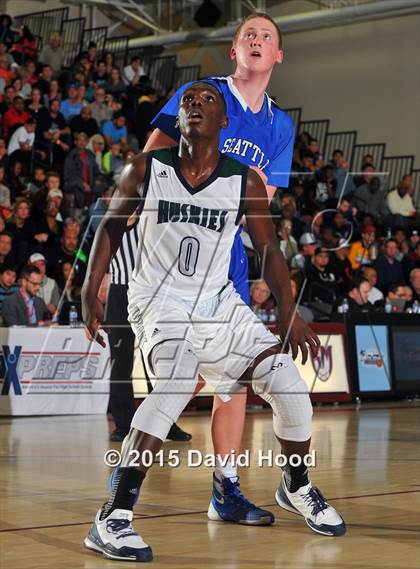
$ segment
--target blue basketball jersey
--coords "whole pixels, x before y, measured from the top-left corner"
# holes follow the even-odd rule
[[[211,77],[204,79],[215,86],[224,96],[227,110],[228,124],[227,129],[221,129],[219,147],[220,151],[249,166],[255,166],[267,176],[267,184],[282,187],[288,187],[294,142],[294,125],[290,116],[282,110],[265,94],[263,106],[257,114],[252,112],[233,83],[232,77]],[[237,291],[246,303],[250,303],[248,283],[248,266],[246,254],[238,231],[232,250],[229,275]],[[180,88],[161,110],[151,123],[176,141],[180,138],[179,130],[175,127],[181,96],[191,83],[187,83]]]

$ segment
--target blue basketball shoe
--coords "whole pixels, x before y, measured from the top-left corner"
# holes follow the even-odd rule
[[[299,514],[303,516],[308,526],[314,531],[320,534],[328,536],[343,536],[346,532],[346,526],[344,521],[338,513],[324,498],[318,488],[312,486],[311,482],[300,488],[295,492],[289,492],[283,474],[280,486],[276,492],[275,498],[279,506],[293,513]]]
[[[233,482],[231,478],[223,477],[219,478],[213,473],[213,490],[211,500],[208,511],[208,518],[213,521],[225,521],[248,525],[269,525],[273,524],[275,520],[274,515],[270,512],[259,508],[244,497],[239,489],[239,476]]]

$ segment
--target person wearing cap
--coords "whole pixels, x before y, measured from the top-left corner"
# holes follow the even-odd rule
[[[351,246],[350,250],[349,257],[353,270],[358,270],[362,265],[371,264],[375,261],[377,255],[376,236],[376,228],[372,225],[368,225],[363,227],[361,235],[362,239],[354,242]]]
[[[83,106],[81,102],[79,102],[79,84],[72,82],[68,87],[67,93],[67,97],[61,104],[61,112],[65,119],[68,124],[72,117],[80,114],[82,110]]]
[[[302,234],[299,240],[299,246],[301,252],[296,255],[291,259],[290,264],[291,268],[297,268],[302,269],[304,273],[306,273],[311,263],[317,244],[317,240],[314,234],[306,232]]]
[[[52,316],[56,313],[60,298],[59,290],[56,281],[46,275],[46,258],[41,253],[34,253],[29,257],[28,264],[36,266],[39,270],[42,277],[42,283],[36,295],[44,301],[51,316]]]

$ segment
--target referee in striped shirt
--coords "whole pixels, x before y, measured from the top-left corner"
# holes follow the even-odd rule
[[[111,441],[118,442],[122,441],[129,431],[132,418],[135,410],[132,380],[132,373],[134,357],[134,348],[135,336],[128,322],[128,301],[127,296],[128,286],[135,264],[135,258],[139,240],[138,227],[138,216],[134,213],[128,220],[126,229],[120,247],[112,259],[110,267],[110,284],[107,302],[105,320],[110,329],[109,335],[112,364],[110,382],[110,406],[116,428],[111,434]],[[166,438],[176,441],[187,441],[193,438],[174,423]],[[149,394],[152,390],[152,386],[144,366]]]

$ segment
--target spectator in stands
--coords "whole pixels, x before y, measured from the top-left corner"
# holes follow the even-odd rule
[[[62,232],[63,224],[61,219],[59,219],[59,207],[54,197],[49,197],[46,202],[45,209],[35,217],[35,225],[34,244],[32,250],[44,254],[54,248],[58,248]],[[58,192],[62,195],[61,190],[52,190],[51,193]]]
[[[130,64],[123,68],[122,78],[126,86],[137,87],[139,82],[140,78],[145,75],[145,71],[141,64],[141,59],[137,54],[131,57]]]
[[[94,41],[90,41],[88,45],[88,49],[87,52],[86,57],[91,69],[94,69],[96,65],[97,54],[98,50],[97,49],[97,45]]]
[[[410,232],[409,237],[408,245],[409,247],[409,255],[412,255],[415,251],[417,245],[420,241],[419,231],[416,229],[414,229]]]
[[[35,87],[32,90],[30,100],[27,106],[27,110],[33,118],[39,121],[39,117],[44,109],[42,92],[39,88]]]
[[[251,304],[252,309],[260,318],[264,322],[269,322],[270,318],[270,315],[275,313],[275,303],[271,297],[271,291],[267,284],[264,280],[260,279],[253,282],[250,288]]]
[[[297,311],[300,317],[306,322],[311,322],[315,319],[312,310],[306,306],[300,303],[297,308]],[[298,294],[298,285],[295,278],[291,278],[290,281],[292,295],[295,302],[297,302]]]
[[[37,52],[38,50],[37,41],[35,37],[30,30],[28,26],[24,25],[19,31],[20,36],[18,40],[14,45],[11,53],[18,65],[22,65],[28,58],[35,61],[37,60]]]
[[[11,234],[6,231],[2,231],[0,234],[0,263],[4,263],[15,264],[15,260],[14,255],[12,251],[12,238]]]
[[[38,80],[35,84],[36,87],[41,89],[44,96],[48,95],[53,74],[52,66],[46,63],[42,68],[42,70]]]
[[[74,281],[75,285],[80,286],[82,285],[86,271],[86,264],[77,256],[78,248],[78,237],[75,231],[68,230],[63,232],[61,237],[59,247],[55,246],[48,250],[45,256],[47,259],[48,274],[54,277],[61,289],[63,282],[63,264],[68,262],[72,268],[73,266],[74,276]]]
[[[8,46],[2,41],[0,39],[0,56],[6,55],[10,69],[19,67],[18,66],[18,65],[11,54],[8,50]]]
[[[44,98],[44,105],[48,108],[50,108],[53,100],[56,99],[61,103],[62,98],[62,94],[59,85],[58,81],[56,79],[52,79],[50,85],[49,92],[43,96]]]
[[[381,190],[380,178],[376,177],[372,177],[369,182],[359,185],[354,192],[352,202],[359,212],[363,214],[368,214],[374,217],[377,221],[382,223],[385,218],[389,213],[386,203],[385,195]]]
[[[32,202],[33,197],[45,186],[46,182],[46,174],[44,166],[38,165],[34,168],[32,176],[26,184],[27,190],[31,191],[28,194],[29,198]]]
[[[63,301],[69,303],[76,302],[80,301],[81,293],[81,285],[75,284],[75,272],[73,269],[72,262],[64,261],[61,266],[60,289],[63,296]]]
[[[45,182],[41,184],[38,190],[32,199],[32,202],[36,211],[41,212],[43,211],[46,205],[49,192],[52,190],[60,190],[61,183],[60,176],[58,172],[52,171],[48,171],[44,178]]]
[[[279,225],[280,249],[288,262],[298,253],[298,247],[297,243],[292,234],[292,222],[287,219],[281,219]]]
[[[45,65],[49,65],[51,68],[55,78],[60,75],[63,65],[64,59],[64,55],[63,51],[61,47],[61,39],[60,34],[55,32],[51,35],[49,43],[43,47],[39,56],[39,62]]]
[[[376,229],[374,225],[367,225],[362,228],[361,238],[363,239],[354,242],[351,247],[349,255],[349,259],[354,270],[358,270],[362,266],[368,264],[372,264],[375,260],[377,256]]]
[[[40,147],[46,150],[49,156],[49,163],[52,164],[56,162],[63,163],[65,155],[70,149],[71,143],[71,134],[70,127],[68,126],[64,117],[60,111],[60,101],[56,99],[51,100],[49,109],[44,108],[40,115],[38,127],[39,136],[38,140]]]
[[[35,253],[30,256],[28,264],[35,266],[38,268],[42,277],[42,283],[40,288],[36,295],[44,301],[51,316],[52,317],[56,312],[60,299],[60,295],[57,283],[46,275],[46,259],[41,253]]]
[[[347,296],[349,308],[349,313],[360,312],[367,312],[372,310],[372,305],[368,299],[371,288],[369,281],[363,277],[358,276],[354,278],[353,286]],[[343,300],[342,298],[337,301],[336,307],[341,306]]]
[[[95,200],[98,196],[98,191],[95,185],[96,178],[99,178],[99,170],[96,164],[95,157],[91,151],[87,149],[88,139],[85,133],[79,133],[75,138],[75,148],[68,153],[64,163],[64,192],[73,196],[74,206],[77,210],[81,210],[85,206],[89,207]]]
[[[6,140],[9,140],[13,133],[19,126],[23,126],[30,115],[25,109],[25,103],[23,98],[19,96],[15,96],[13,100],[13,105],[5,113],[3,117],[3,134]],[[10,154],[10,150],[8,153]]]
[[[416,268],[411,271],[410,276],[410,283],[413,293],[413,300],[419,302],[420,302],[420,268]]]
[[[4,115],[7,111],[7,110],[13,106],[13,101],[16,95],[16,91],[14,87],[11,85],[6,87],[5,87],[3,99],[1,103],[0,104],[0,114],[4,116]]]
[[[313,256],[311,265],[308,267],[307,276],[309,281],[305,292],[306,298],[310,301],[315,301],[319,300],[327,304],[334,305],[337,296],[338,290],[337,280],[335,274],[331,271],[330,264],[330,255],[328,251],[320,247],[317,247]]]
[[[362,185],[368,186],[375,175],[375,168],[372,162],[368,162],[362,161],[361,175],[356,176],[352,177],[356,188]]]
[[[27,117],[25,121],[24,125],[18,128],[11,137],[8,147],[8,154],[11,162],[13,163],[17,161],[29,165],[32,159],[32,152],[35,140],[36,120],[30,116]]]
[[[104,154],[103,161],[103,168],[106,173],[111,176],[115,174],[119,174],[121,171],[124,163],[121,151],[121,144],[118,142],[111,142],[109,151]]]
[[[98,199],[95,203],[91,205],[89,210],[90,228],[92,234],[95,233],[99,225],[109,206],[114,190],[114,186],[111,186],[105,190],[102,197]]]
[[[106,121],[112,120],[112,116],[113,112],[109,107],[106,102],[106,90],[102,87],[97,87],[94,92],[94,101],[89,105],[92,111],[92,116],[96,121],[99,127]]]
[[[17,160],[7,167],[6,172],[6,185],[10,190],[12,203],[15,201],[17,196],[28,194],[27,189],[22,176],[23,168],[22,163]]]
[[[104,123],[101,130],[106,142],[110,146],[114,142],[120,143],[123,150],[127,148],[128,133],[126,126],[126,119],[124,113],[122,111],[114,113],[112,121],[110,120]]]
[[[106,67],[106,64],[104,60],[99,60],[97,64],[95,69],[92,74],[92,80],[95,86],[97,87],[105,85],[108,82],[109,78]]]
[[[36,66],[35,62],[31,59],[26,59],[24,66],[20,68],[20,75],[32,88],[39,79],[38,75],[36,71]]]
[[[105,171],[103,167],[103,161],[105,144],[105,140],[101,134],[95,134],[90,140],[87,148],[92,151],[95,156],[95,160],[99,170],[102,174]]]
[[[110,75],[113,68],[116,67],[114,55],[113,53],[109,51],[105,53],[104,58],[108,75]]]
[[[11,206],[10,190],[4,183],[5,169],[4,165],[0,161],[0,213],[5,209],[10,210]]]
[[[389,285],[388,290],[386,297],[386,301],[398,301],[392,303],[392,312],[403,312],[407,301],[407,296],[406,287],[403,282],[393,283],[393,284]]]
[[[39,291],[42,284],[42,276],[38,268],[32,265],[26,265],[23,269],[20,275],[20,287],[17,292],[7,297],[3,302],[2,311],[3,320],[5,326],[21,325],[32,326],[40,326],[48,324],[49,318],[49,313],[45,302],[40,298],[36,296]]]
[[[10,221],[6,225],[6,231],[12,236],[14,256],[16,263],[20,268],[29,256],[29,248],[33,238],[34,232],[34,223],[30,216],[30,210],[31,208],[29,200],[24,197],[18,197],[13,208],[13,215]]]
[[[12,81],[12,85],[15,89],[17,96],[21,96],[25,101],[26,103],[28,98],[30,98],[32,90],[32,88],[25,78],[25,80],[24,81],[21,77],[17,77]]]
[[[404,282],[402,267],[400,262],[396,260],[396,258],[398,251],[398,246],[396,240],[392,238],[386,241],[384,248],[384,252],[380,254],[374,263],[374,266],[377,272],[378,280],[378,287],[384,294],[388,292],[388,288],[391,284],[396,283]]]
[[[15,293],[20,289],[16,281],[17,269],[15,265],[8,263],[0,263],[0,314],[2,307],[5,298]]]
[[[299,244],[301,248],[302,254],[309,259],[312,259],[313,255],[314,255],[317,244],[317,239],[313,233],[306,232],[300,237]]]
[[[350,249],[348,242],[344,239],[340,239],[338,246],[330,255],[330,267],[332,271],[336,276],[337,288],[339,294],[344,294],[349,291],[352,283],[353,275],[351,263],[348,258]]]
[[[0,138],[0,163],[2,163],[6,160],[7,154],[7,150],[5,142],[6,141],[2,138]]]
[[[0,55],[0,79],[4,80],[6,86],[9,85],[16,76],[15,67],[10,67],[8,56],[5,54]]]
[[[72,118],[69,125],[72,133],[74,135],[77,133],[84,132],[88,136],[89,140],[91,137],[99,132],[99,128],[95,119],[92,118],[92,110],[88,105],[82,108],[80,115],[77,115]]]
[[[322,204],[326,207],[334,207],[337,190],[337,182],[334,176],[334,171],[331,165],[326,165],[316,172],[316,178],[315,199],[318,205]],[[306,187],[308,184],[308,180],[306,180]]]
[[[392,214],[392,225],[401,225],[406,226],[416,215],[415,207],[412,198],[408,193],[407,185],[401,181],[398,185],[398,187],[389,193],[387,197],[387,204],[391,214]]]
[[[371,286],[368,297],[368,301],[373,304],[384,299],[383,293],[376,287],[377,281],[377,273],[375,268],[368,265],[362,266],[361,272],[362,276],[368,280]]]
[[[67,93],[67,97],[61,104],[60,110],[65,119],[68,124],[72,117],[80,114],[83,107],[82,103],[79,100],[79,91],[80,85],[77,83],[71,83],[68,88]]]
[[[354,191],[355,187],[351,175],[347,172],[349,172],[349,164],[344,155],[343,151],[339,149],[335,149],[333,153],[332,164],[333,165],[334,177],[337,183],[336,192],[336,197],[339,199],[342,194],[344,195]]]
[[[7,14],[2,14],[0,17],[0,42],[4,43],[7,47],[7,49],[10,49],[15,39],[15,34],[12,28],[12,21],[11,17]]]
[[[157,91],[152,88],[147,88],[142,96],[138,100],[137,108],[135,118],[136,135],[139,143],[139,148],[143,148],[153,129],[151,123],[157,111],[156,106],[158,98]]]
[[[105,86],[106,92],[118,97],[125,93],[127,88],[125,83],[121,78],[120,72],[117,67],[113,67],[109,74],[109,80]]]
[[[311,138],[309,142],[308,147],[309,152],[311,152],[315,166],[318,170],[324,166],[324,161],[322,156],[320,152],[320,145],[319,140],[315,138]]]
[[[410,196],[414,199],[415,190],[413,182],[413,177],[411,174],[407,174],[403,176],[402,180],[402,184],[406,187],[407,193]]]
[[[330,250],[334,250],[338,245],[339,241],[339,237],[334,231],[333,227],[327,224],[323,224],[320,229],[320,239],[322,246]]]

